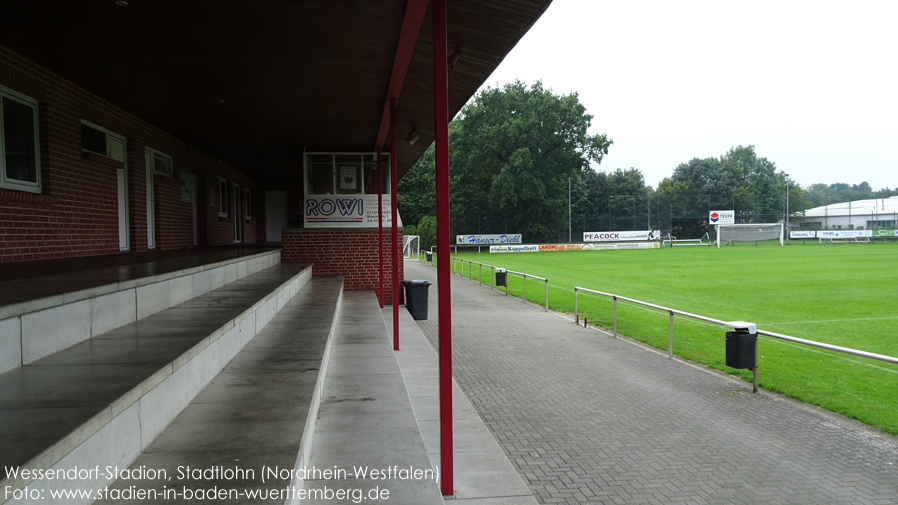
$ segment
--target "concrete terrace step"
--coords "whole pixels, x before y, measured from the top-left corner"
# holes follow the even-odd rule
[[[130,470],[152,469],[158,473],[154,478],[138,481],[123,479],[114,482],[97,503],[174,503],[195,501],[232,503],[287,502],[294,495],[284,489],[302,488],[301,469],[307,467],[335,323],[343,295],[341,277],[319,277],[311,280],[236,356],[133,463]],[[277,469],[275,477],[263,476],[266,468]]]
[[[198,271],[141,285],[167,293],[169,300],[189,284],[191,293],[205,293],[77,344],[0,375],[0,467],[34,471],[115,467],[126,468],[191,401],[303,286],[312,277],[310,264],[277,264],[236,281],[239,274],[256,268],[246,263],[203,267]],[[22,490],[26,486],[44,489],[97,489],[112,481],[102,475],[82,480],[52,480],[31,475],[8,478],[4,470],[0,475],[0,489]],[[210,291],[209,287],[228,280],[233,272],[234,281]],[[0,494],[0,503],[6,503],[6,497]],[[140,299],[138,291],[130,295]]]
[[[143,263],[129,264],[35,277],[0,282],[0,373],[28,364],[85,340],[138,320],[280,263],[280,250],[248,254],[244,251],[219,251]]]

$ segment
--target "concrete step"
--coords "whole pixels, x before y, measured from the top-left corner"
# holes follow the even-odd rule
[[[331,346],[331,339],[343,295],[343,279],[339,277],[319,277],[311,280],[236,356],[133,463],[129,470],[153,469],[157,474],[138,482],[128,479],[117,480],[102,492],[98,504],[121,503],[186,503],[191,501],[235,503],[288,502],[297,495],[291,490],[303,488],[302,470],[307,467]]]
[[[266,324],[275,316],[312,276],[310,264],[277,264],[238,279],[240,270],[247,272],[256,268],[246,263],[207,268],[141,286],[167,292],[169,298],[189,283],[193,293],[206,291],[202,294],[42,358],[0,374],[0,491],[0,504],[15,501],[7,491],[23,491],[26,487],[47,493],[58,489],[83,490],[99,489],[114,480],[98,470],[127,467]],[[57,471],[98,469],[72,480]],[[214,290],[205,289],[227,279],[231,271],[235,280]],[[7,467],[19,470],[17,476],[7,476]],[[90,503],[81,499],[65,503]]]
[[[280,250],[228,258],[234,254],[225,252],[148,263],[96,269],[36,279],[21,279],[3,283],[3,292],[0,301],[0,373],[21,367],[76,344],[179,304],[280,263]]]

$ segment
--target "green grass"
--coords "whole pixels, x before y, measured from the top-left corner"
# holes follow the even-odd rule
[[[740,320],[755,322],[760,329],[890,356],[898,356],[898,271],[895,267],[898,243],[824,245],[810,244],[781,247],[689,247],[655,250],[593,251],[499,254],[459,254],[455,257],[549,278],[550,309],[574,313],[573,286],[603,291],[725,321]],[[759,340],[759,385],[826,408],[898,435],[898,365],[819,349],[763,336]],[[674,354],[751,380],[751,372],[725,367],[724,327],[677,316],[674,322]],[[618,302],[618,333],[666,350],[668,343],[668,313]],[[610,330],[612,323],[612,300],[582,293],[579,300],[580,317]],[[527,284],[527,299],[540,305],[544,303],[544,284],[531,279]],[[521,296],[521,276],[510,275],[508,293]],[[473,274],[476,281],[479,271],[475,264]],[[472,275],[465,262],[465,276]],[[488,267],[483,278],[490,281]]]

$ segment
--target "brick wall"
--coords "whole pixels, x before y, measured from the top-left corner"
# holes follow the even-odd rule
[[[234,210],[225,218],[218,218],[217,201],[210,201],[210,185],[217,191],[217,177],[224,177],[230,182],[254,189],[253,205],[260,203],[254,180],[233,167],[226,165],[36,64],[0,46],[0,85],[38,100],[42,191],[38,194],[0,188],[0,262],[29,260],[115,253],[119,251],[119,222],[117,171],[120,165],[101,157],[85,158],[81,146],[81,121],[85,120],[126,137],[128,188],[128,224],[131,251],[147,250],[146,150],[147,146],[173,157],[174,177],[154,175],[156,249],[174,249],[193,246],[192,204],[181,201],[181,171],[197,175],[198,195],[198,225],[200,245],[234,244]],[[259,213],[254,213],[252,221],[243,221],[243,242],[255,242],[265,237],[260,231]]]
[[[344,276],[344,289],[350,291],[373,290],[379,296],[378,230],[361,229],[289,229],[284,231],[281,257],[283,262],[313,262],[313,276]],[[385,289],[384,304],[392,304],[392,292],[389,281],[392,277],[392,257],[389,253],[391,241],[391,231],[386,227],[383,234],[385,252],[384,259]],[[399,280],[403,279],[404,271],[401,255],[402,233],[400,228],[398,241],[400,245]],[[404,294],[400,288],[400,304]]]

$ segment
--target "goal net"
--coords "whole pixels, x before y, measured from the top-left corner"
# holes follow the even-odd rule
[[[754,223],[750,224],[717,224],[717,247],[719,248],[722,243],[728,245],[737,242],[753,242],[774,240],[778,241],[780,246],[784,246],[783,231],[783,223]]]
[[[405,259],[419,259],[420,251],[420,236],[414,235],[404,235],[403,238],[404,242],[403,247],[403,255]]]

